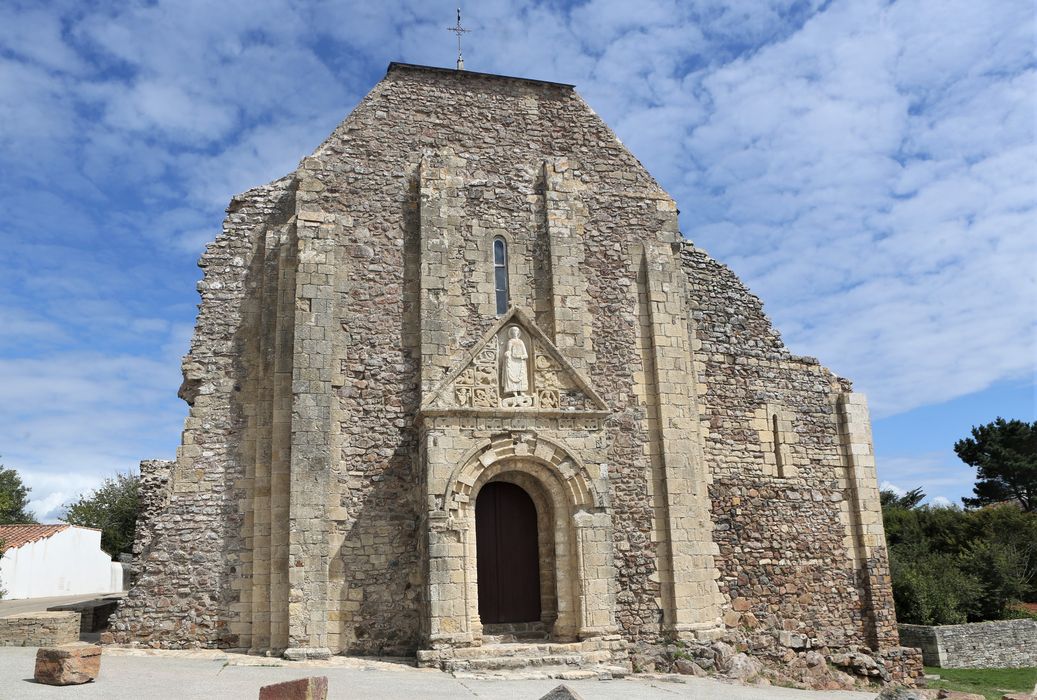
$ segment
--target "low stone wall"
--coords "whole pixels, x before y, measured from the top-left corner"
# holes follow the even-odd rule
[[[898,625],[901,645],[921,648],[925,665],[949,668],[996,668],[1037,666],[1037,620],[1023,619],[938,626]]]
[[[76,612],[34,612],[0,617],[0,646],[53,646],[78,642],[80,633],[80,614]]]

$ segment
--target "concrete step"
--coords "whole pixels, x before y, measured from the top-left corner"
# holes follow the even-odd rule
[[[576,667],[584,665],[585,661],[580,655],[552,655],[531,657],[521,656],[506,656],[452,660],[445,662],[446,670],[495,670],[529,668],[553,666],[570,667]]]
[[[568,667],[559,667],[557,668],[542,668],[536,669],[489,671],[462,671],[450,672],[453,677],[463,679],[484,680],[488,679],[511,680],[545,680],[549,679],[570,680],[586,680],[603,678],[603,674],[597,671],[582,669],[575,669]]]
[[[444,648],[436,650],[423,650],[416,653],[419,667],[439,668],[458,677],[511,678],[556,678],[573,680],[583,678],[614,678],[628,675],[631,670],[625,641],[616,638],[597,638],[576,642],[540,642],[485,643],[480,646]]]
[[[557,679],[562,680],[585,680],[590,679],[607,680],[624,677],[632,673],[629,669],[619,666],[596,666],[583,668],[565,665],[563,666],[545,666],[509,669],[456,670],[449,673],[456,678],[479,679],[527,680]]]

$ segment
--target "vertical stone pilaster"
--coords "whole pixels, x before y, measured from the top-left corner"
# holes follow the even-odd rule
[[[442,153],[423,157],[419,170],[420,186],[420,261],[419,265],[421,321],[421,387],[423,395],[428,394],[451,367],[451,350],[458,346],[452,334],[459,333],[463,327],[464,308],[456,292],[461,286],[459,261],[452,259],[451,253],[460,243],[460,229],[464,212],[463,179],[459,172],[465,161],[448,149]]]
[[[251,597],[251,619],[252,629],[250,649],[251,653],[262,653],[270,650],[270,581],[271,525],[270,492],[272,448],[273,401],[276,326],[278,310],[278,292],[280,232],[272,229],[264,236],[264,251],[259,332],[260,350],[260,376],[256,412],[256,439],[252,510],[253,514]]]
[[[293,220],[280,240],[275,326],[271,420],[269,520],[270,524],[269,603],[270,630],[269,651],[280,654],[289,644],[288,600],[289,596],[288,570],[289,566],[289,511],[293,400],[292,395],[296,282],[298,258],[297,228]]]
[[[661,532],[656,535],[661,539],[659,572],[662,594],[664,631],[675,636],[706,634],[719,627],[720,599],[713,556],[711,507],[708,494],[709,475],[704,460],[691,355],[691,339],[688,335],[685,279],[669,246],[655,242],[645,242],[641,267],[642,292],[647,308],[647,339],[643,346],[650,355],[644,365],[653,376],[645,378],[646,385],[655,389],[654,406],[649,416],[650,452],[660,467],[661,479],[653,493]],[[672,202],[659,200],[658,207],[674,206]]]
[[[449,440],[442,429],[426,430],[422,442],[430,510],[426,515],[426,529],[428,556],[427,603],[428,607],[426,636],[433,645],[444,643],[466,644],[473,640],[471,620],[477,619],[477,589],[465,562],[470,558],[474,565],[475,551],[474,533],[467,532],[467,523],[458,522],[451,518],[436,499],[442,500],[443,488],[453,467],[453,454],[444,447]]]
[[[327,610],[329,555],[327,524],[328,483],[331,470],[331,428],[333,362],[335,245],[333,217],[318,210],[303,197],[307,191],[323,189],[319,181],[303,177],[300,186],[300,206],[297,212],[299,255],[296,277],[292,396],[292,443],[289,508],[288,626],[290,647],[283,653],[287,659],[330,657],[327,639]]]
[[[585,257],[584,240],[584,226],[589,214],[581,196],[582,184],[575,176],[573,163],[565,158],[544,161],[545,207],[551,274],[550,332],[554,343],[578,370],[585,370],[595,359],[590,334],[590,324],[586,305],[587,285],[583,270]]]
[[[899,645],[895,618],[888,558],[886,547],[869,414],[866,398],[863,394],[845,391],[837,399],[842,456],[846,472],[846,484],[853,559],[858,568],[858,581],[864,598],[863,613],[865,638],[873,649]]]
[[[573,516],[578,564],[580,595],[580,626],[579,635],[581,639],[608,634],[616,633],[613,552],[611,517],[607,512],[593,513],[582,511]]]

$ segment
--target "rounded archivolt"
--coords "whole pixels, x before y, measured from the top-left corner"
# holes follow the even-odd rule
[[[532,463],[541,467],[530,471],[536,476],[540,476],[544,467],[557,480],[574,512],[581,510],[593,510],[605,506],[602,497],[595,488],[585,465],[560,443],[530,432],[513,432],[499,435],[483,442],[467,454],[451,475],[444,497],[444,507],[450,515],[463,517],[468,514],[473,488],[482,473],[491,466],[506,462],[516,471],[523,471],[522,463]]]

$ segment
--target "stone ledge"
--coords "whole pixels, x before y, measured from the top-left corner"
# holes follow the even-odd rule
[[[331,650],[325,647],[295,647],[286,649],[283,653],[283,658],[292,661],[325,660],[331,658]]]
[[[0,646],[30,646],[34,647],[55,646],[78,642],[80,633],[81,617],[79,612],[43,612],[16,614],[0,618]]]

